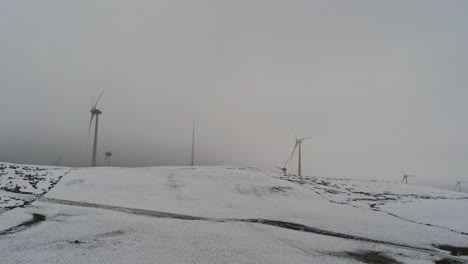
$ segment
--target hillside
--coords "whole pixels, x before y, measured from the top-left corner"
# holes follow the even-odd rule
[[[98,168],[71,169],[47,167],[38,167],[42,173],[31,177],[22,172],[28,168],[31,174],[36,172],[32,166],[13,165],[19,168],[5,170],[0,179],[1,198],[12,197],[19,201],[15,205],[33,204],[0,213],[0,247],[11,253],[0,255],[0,263],[26,263],[34,259],[36,263],[50,263],[50,260],[65,259],[67,263],[154,263],[155,258],[162,263],[360,263],[367,259],[389,258],[387,263],[433,263],[443,258],[461,261],[468,260],[467,256],[449,256],[467,253],[453,247],[468,247],[468,195],[427,187],[406,185],[387,182],[360,181],[287,176],[254,168],[198,167]],[[11,208],[15,203],[0,203],[0,207]],[[31,187],[38,178],[43,179],[36,183],[37,189]]]

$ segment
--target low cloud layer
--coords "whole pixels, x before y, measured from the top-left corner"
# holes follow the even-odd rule
[[[308,175],[399,181],[403,169],[418,176],[412,182],[453,188],[456,179],[468,179],[468,126],[466,121],[468,90],[468,59],[467,2],[457,1],[266,1],[114,1],[40,1],[25,3],[13,1],[0,3],[0,92],[0,160],[20,163],[55,164],[60,157],[62,165],[89,166],[91,161],[91,143],[87,138],[92,97],[106,91],[99,106],[103,112],[100,119],[99,160],[103,164],[105,150],[113,150],[112,164],[117,166],[188,165],[190,160],[192,117],[197,117],[196,165],[227,165],[272,168],[285,162],[294,145],[294,131],[301,137],[314,137],[303,144],[303,172]]]

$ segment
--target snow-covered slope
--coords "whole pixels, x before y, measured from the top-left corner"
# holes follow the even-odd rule
[[[101,247],[107,255],[114,251],[125,252],[124,248],[147,250],[158,247],[153,253],[144,253],[153,256],[160,254],[166,256],[165,263],[248,263],[358,263],[345,256],[347,251],[367,250],[380,251],[404,263],[430,263],[441,256],[437,245],[467,246],[468,242],[467,226],[468,210],[452,212],[438,209],[438,204],[425,203],[420,206],[420,202],[446,203],[445,209],[456,206],[466,208],[468,197],[462,194],[425,187],[390,183],[326,179],[284,176],[251,168],[207,167],[150,167],[146,168],[83,168],[71,170],[59,183],[40,200],[33,203],[31,207],[15,209],[0,215],[0,223],[7,218],[9,224],[0,225],[11,241],[0,239],[0,245],[12,250],[25,243],[32,248],[41,248],[53,256],[60,253],[59,248],[66,248],[65,253],[71,260],[79,253],[72,247],[79,247],[81,242],[89,246]],[[23,222],[28,214],[44,215],[43,223],[22,232],[16,232],[15,227],[7,227]],[[25,260],[20,253],[2,259],[11,262]],[[99,263],[91,255],[78,260],[89,263]],[[114,263],[125,263],[130,254],[117,259],[112,257]],[[46,238],[45,243],[30,240],[31,236],[38,239]],[[145,255],[141,263],[150,263],[149,257]],[[167,256],[171,252],[176,255],[179,250],[183,256]],[[203,256],[202,251],[210,252],[210,256]],[[73,246],[68,242],[78,240]]]
[[[29,165],[23,165],[8,163],[0,163],[0,208],[9,208],[23,205],[29,201],[34,199],[34,195],[40,195],[45,193],[51,189],[70,169],[61,167],[53,167]]]
[[[416,186],[405,184],[390,182],[325,178],[289,175],[283,175],[272,172],[265,172],[274,177],[296,183],[309,189],[322,196],[329,201],[336,203],[349,205],[361,208],[367,208],[377,211],[386,212],[390,215],[418,223],[437,226],[441,228],[445,228],[457,232],[468,234],[468,225],[464,219],[468,219],[468,194],[440,189],[424,186]]]
[[[326,178],[289,175],[284,175],[273,172],[264,171],[266,173],[277,178],[293,182],[310,188],[327,198],[336,202],[350,204],[360,206],[369,206],[376,209],[385,204],[395,202],[400,203],[404,203],[427,199],[430,200],[439,200],[444,199],[455,200],[459,199],[464,200],[468,200],[468,194],[464,193],[456,192],[430,187],[404,184],[392,182],[361,180],[339,179]]]
[[[58,199],[150,210],[201,217],[225,218],[258,218],[278,220],[303,224],[347,234],[400,243],[429,246],[433,244],[468,243],[468,236],[454,232],[447,232],[447,230],[413,223],[370,208],[358,208],[345,204],[332,203],[317,193],[324,190],[310,185],[303,185],[279,179],[253,168],[198,167],[194,168],[155,167],[151,168],[112,168],[76,169],[45,197]],[[400,194],[404,203],[408,202],[411,186],[390,184],[371,186],[355,182],[353,187],[375,192],[394,192]],[[432,195],[435,191],[438,197],[460,199],[464,197],[456,193],[424,187],[414,187],[416,195],[413,197]],[[351,200],[362,198],[361,190],[357,192]],[[466,226],[465,218],[457,218],[461,226]],[[337,194],[336,199],[342,199],[342,194]],[[329,198],[335,198],[330,192]],[[399,198],[393,195],[394,200]],[[401,230],[405,230],[403,236]],[[350,186],[348,181],[346,186]]]

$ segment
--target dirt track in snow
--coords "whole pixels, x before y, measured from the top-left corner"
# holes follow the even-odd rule
[[[25,230],[31,227],[40,223],[41,222],[46,220],[46,216],[41,214],[37,214],[35,213],[31,215],[33,216],[33,218],[18,225],[2,231],[0,231],[0,236],[5,235],[11,234]]]
[[[38,200],[47,203],[51,203],[82,207],[95,208],[116,211],[124,213],[159,218],[167,218],[183,220],[192,220],[218,222],[245,222],[266,225],[304,232],[312,233],[322,235],[365,242],[381,244],[430,254],[435,255],[461,263],[468,263],[468,260],[446,254],[430,249],[378,240],[331,231],[300,224],[275,220],[263,219],[236,219],[234,218],[228,219],[194,216],[170,213],[165,212],[123,207],[108,205],[90,203],[73,201],[58,199],[44,197]]]

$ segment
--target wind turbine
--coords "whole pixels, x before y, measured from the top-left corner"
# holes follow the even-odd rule
[[[192,138],[192,142],[191,159],[191,165],[193,168],[194,164],[195,147],[195,117],[193,117],[193,125]]]
[[[288,175],[287,174],[287,170],[286,166],[282,167],[277,166],[275,167],[282,171],[284,176]]]
[[[108,166],[110,166],[110,161],[112,154],[112,152],[111,151],[107,151],[105,154],[105,159],[107,167]]]
[[[62,166],[62,158],[63,157],[59,156],[56,161],[55,164],[56,167],[58,167]]]
[[[468,182],[462,181],[457,180],[457,185],[456,183],[455,190],[456,190],[458,186],[458,191],[461,192],[461,184],[464,183],[468,183]]]
[[[403,171],[403,178],[401,182],[401,183],[406,182],[404,183],[408,184],[408,178],[411,177],[417,177],[414,175],[410,175],[406,174],[404,170]]]
[[[313,137],[309,137],[298,139],[296,135],[295,136],[296,142],[291,155],[287,161],[286,162],[285,166],[283,168],[279,168],[282,170],[286,168],[286,165],[291,163],[296,150],[297,148],[298,150],[298,176],[301,176],[302,163],[301,152],[301,145],[304,140],[307,140],[312,138]]]
[[[91,129],[92,123],[95,116],[96,118],[95,125],[93,149],[92,156],[92,166],[95,167],[97,166],[96,153],[97,155],[97,149],[98,129],[98,125],[99,115],[103,113],[98,108],[97,110],[97,105],[104,92],[102,92],[98,98],[95,104],[92,102],[91,116],[89,128],[88,133],[88,141]]]

